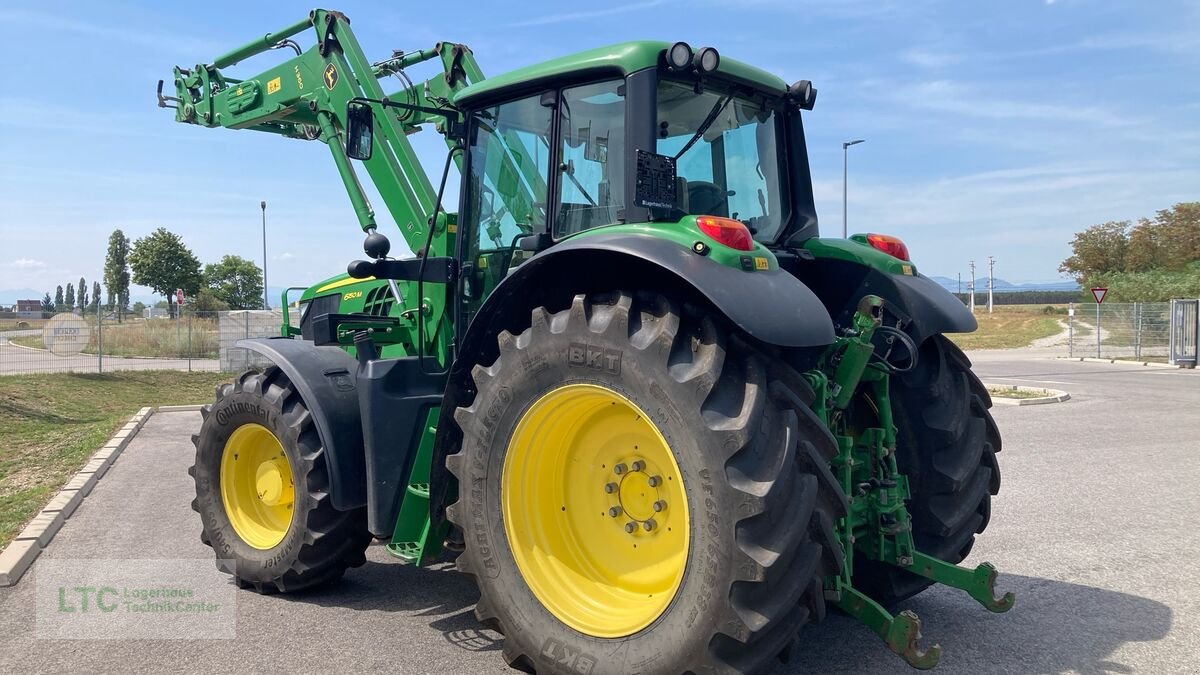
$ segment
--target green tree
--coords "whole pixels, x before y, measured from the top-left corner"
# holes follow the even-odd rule
[[[1130,227],[1129,221],[1115,221],[1092,226],[1081,232],[1076,234],[1071,244],[1073,254],[1060,264],[1059,271],[1075,277],[1076,281],[1082,284],[1084,280],[1095,275],[1124,270],[1126,252],[1129,242],[1128,231]]]
[[[69,311],[75,308],[75,291],[72,283],[67,283],[64,299],[64,303],[65,311]]]
[[[193,300],[192,307],[197,312],[208,312],[225,311],[230,309],[229,305],[217,296],[217,295],[211,288],[201,288]]]
[[[1123,271],[1128,272],[1142,272],[1160,267],[1162,263],[1161,231],[1157,222],[1143,218],[1138,221],[1129,232]]]
[[[79,280],[79,284],[77,287],[77,304],[82,313],[86,310],[89,303],[88,294],[88,289],[85,278],[81,277]]]
[[[49,292],[46,292],[41,302],[41,310],[44,318],[46,318],[55,311],[55,305],[51,297]]]
[[[145,304],[140,301],[133,303],[132,311],[132,315],[137,317],[141,317],[144,313],[145,308],[146,308]]]
[[[130,243],[128,237],[118,228],[112,232],[109,238],[108,250],[103,273],[104,283],[108,293],[107,304],[110,310],[116,310],[119,322],[128,303],[128,295],[130,279],[130,273],[128,265],[128,257],[130,249]]]
[[[64,292],[63,288],[60,284],[56,289],[54,300],[54,312],[60,312],[64,311]]]
[[[226,255],[219,262],[207,264],[204,269],[203,280],[204,286],[211,290],[215,298],[219,300],[232,309],[262,309],[263,291],[263,276],[260,268],[252,261],[233,255]]]
[[[194,295],[199,289],[201,282],[200,262],[184,244],[179,236],[161,227],[147,236],[136,240],[130,249],[129,258],[133,283],[149,287],[166,298],[171,316],[175,316],[174,294],[176,289],[182,289],[185,295]]]
[[[1163,266],[1172,270],[1183,270],[1193,262],[1200,260],[1200,202],[1178,203],[1170,209],[1157,211],[1156,220],[1160,240],[1163,244]]]
[[[92,311],[98,313],[101,300],[101,287],[99,281],[93,282],[91,299]]]

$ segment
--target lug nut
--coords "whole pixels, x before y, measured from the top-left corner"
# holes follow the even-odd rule
[[[643,522],[643,529],[648,532],[652,531],[656,527],[656,523],[653,519],[649,519]]]
[[[661,476],[651,476],[648,481],[649,487],[658,487],[662,482]]]
[[[616,483],[609,482],[604,487],[604,491],[609,494],[614,493],[618,487]]]
[[[656,500],[653,505],[653,510],[656,512],[661,512],[666,508],[667,504],[664,500]]]
[[[636,529],[636,525],[632,522],[628,522],[625,526],[625,531],[630,534],[634,533]]]
[[[613,468],[615,475],[622,475],[626,473],[627,469],[626,464],[621,463],[614,466]]]
[[[645,463],[641,460],[637,460],[633,462],[631,467],[633,471],[643,471],[645,467]]]
[[[608,513],[611,517],[615,518],[621,515],[623,509],[619,506],[614,506],[609,509]]]

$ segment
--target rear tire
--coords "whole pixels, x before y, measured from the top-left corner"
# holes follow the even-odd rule
[[[891,397],[897,434],[897,461],[899,470],[909,478],[912,495],[909,505],[916,549],[955,565],[965,559],[974,545],[975,535],[984,531],[990,519],[991,498],[1000,489],[1000,472],[995,454],[1001,450],[1000,432],[990,414],[991,400],[982,382],[973,374],[968,356],[941,334],[928,339],[921,345],[919,361],[914,372],[892,377]],[[853,584],[885,606],[912,597],[934,583],[930,580],[889,565],[856,558]]]
[[[682,314],[678,306],[660,295],[616,293],[575,297],[570,308],[554,313],[535,308],[530,325],[519,336],[499,335],[499,358],[472,371],[477,392],[470,406],[455,411],[463,438],[461,450],[447,458],[447,467],[458,479],[460,500],[448,507],[447,516],[464,531],[465,550],[458,560],[459,570],[476,578],[481,596],[475,612],[483,624],[505,634],[504,657],[511,666],[532,672],[611,673],[744,672],[758,670],[791,645],[802,625],[824,618],[823,578],[840,570],[844,558],[832,524],[845,514],[846,499],[827,466],[837,447],[830,433],[808,407],[813,393],[792,369],[733,338],[718,321],[698,313]],[[547,427],[558,423],[537,413],[543,402],[574,386],[617,395],[658,430],[682,482],[688,518],[670,520],[681,505],[667,506],[664,524],[687,528],[689,537],[678,583],[668,604],[653,606],[643,624],[614,625],[606,636],[570,625],[572,603],[581,603],[592,578],[582,573],[581,583],[560,585],[556,615],[532,588],[547,581],[518,562],[525,533],[543,529],[560,532],[584,550],[600,537],[628,548],[627,558],[644,555],[653,542],[643,531],[619,532],[622,521],[598,507],[584,513],[594,527],[572,528],[575,495],[594,492],[600,501],[614,465],[583,457],[569,466],[585,467],[582,480],[571,481],[551,503],[518,523],[504,523],[514,497],[507,492],[509,457],[530,452],[519,440],[529,418]],[[557,456],[591,446],[581,443],[535,445],[540,469],[552,468]],[[555,490],[557,473],[543,469],[545,490]],[[597,458],[611,445],[595,443]],[[575,408],[581,420],[593,413]]]
[[[348,567],[362,566],[371,537],[366,528],[365,508],[342,512],[335,510],[330,502],[325,452],[307,407],[285,374],[273,365],[262,372],[246,371],[231,384],[218,385],[215,403],[201,410],[204,420],[200,432],[192,437],[196,450],[195,464],[188,470],[195,480],[196,496],[191,505],[202,517],[201,541],[215,550],[218,569],[233,575],[238,586],[266,593],[298,591],[340,578]],[[229,513],[222,491],[222,461],[231,438],[239,429],[268,430],[284,454],[290,475],[293,495],[290,522],[283,525],[287,531],[252,544],[233,526],[236,519],[245,533],[250,516]]]

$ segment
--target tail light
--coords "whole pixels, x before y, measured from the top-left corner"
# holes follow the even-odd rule
[[[893,236],[880,234],[868,234],[866,237],[868,244],[874,248],[903,261],[910,261],[910,257],[908,249],[905,243],[898,238]]]
[[[731,248],[742,251],[749,251],[753,249],[753,238],[747,227],[741,222],[734,219],[711,216],[702,216],[697,218],[696,222],[699,229],[712,239]]]

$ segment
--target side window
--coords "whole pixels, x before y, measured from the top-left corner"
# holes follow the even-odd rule
[[[485,298],[504,277],[510,268],[522,262],[525,252],[519,250],[518,241],[522,236],[545,229],[547,214],[547,191],[550,148],[549,137],[554,109],[541,104],[539,95],[474,112],[469,150],[468,201],[464,221],[470,234],[465,244],[462,297],[469,320]]]
[[[560,109],[560,125],[562,137],[559,189],[559,207],[554,226],[554,237],[559,238],[593,228],[616,223],[622,219],[625,206],[624,184],[625,112],[624,84],[620,81],[610,81],[562,90]]]

